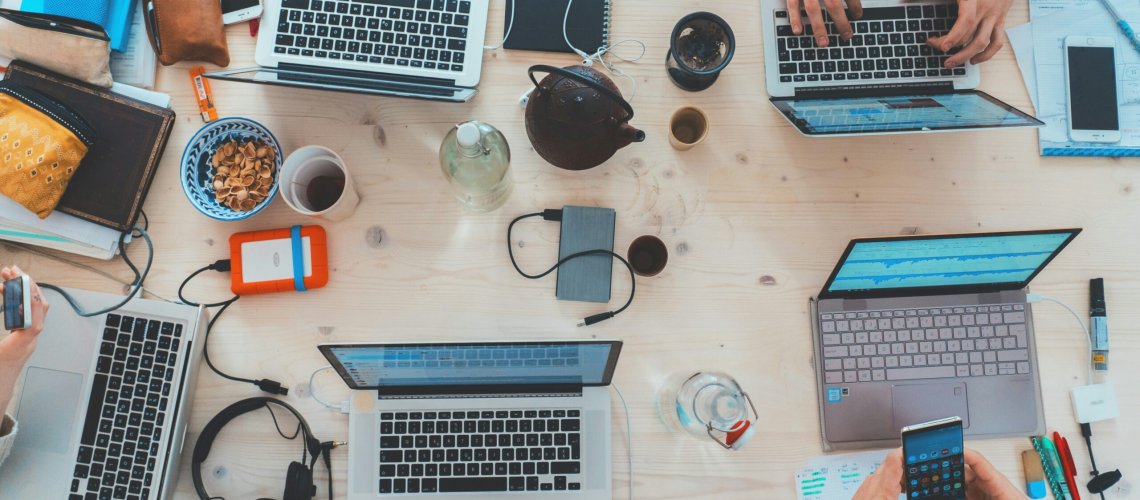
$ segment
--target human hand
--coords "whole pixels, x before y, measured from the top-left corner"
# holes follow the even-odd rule
[[[884,461],[873,475],[866,478],[854,496],[852,500],[897,500],[902,491],[902,479],[903,471],[901,447],[889,453]]]
[[[983,456],[978,452],[967,449],[964,453],[964,461],[967,467],[965,471],[967,491],[967,499],[972,500],[1026,500],[1026,495],[1017,488]]]
[[[799,35],[803,34],[803,20],[801,14],[801,6],[807,12],[817,47],[825,47],[829,46],[828,33],[823,17],[823,8],[820,0],[787,0],[787,6],[791,27],[794,34]],[[825,7],[835,25],[837,31],[843,40],[850,40],[854,33],[847,14],[848,10],[851,15],[850,19],[859,20],[862,16],[863,12],[860,0],[847,0],[847,11],[844,10],[843,0],[821,0]]]
[[[951,68],[963,65],[968,61],[972,64],[978,64],[988,60],[1004,46],[1006,39],[1004,27],[1006,17],[1013,0],[958,0],[958,18],[946,36],[932,37],[926,41],[930,46],[945,53],[956,47],[961,47],[960,51],[945,61],[945,68]]]
[[[32,318],[32,323],[29,328],[15,330],[0,342],[0,366],[6,365],[22,367],[23,363],[30,357],[35,347],[36,339],[43,329],[46,316],[50,306],[37,284],[31,280],[31,287],[24,292],[31,294]],[[6,281],[25,275],[17,266],[0,268],[0,281]],[[0,282],[0,294],[4,293],[4,285]]]

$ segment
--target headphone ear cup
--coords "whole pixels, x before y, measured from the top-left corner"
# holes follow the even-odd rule
[[[286,479],[286,484],[283,496],[283,500],[311,500],[316,494],[316,488],[313,482],[313,475],[311,470],[303,464],[299,462],[292,462],[289,466]]]

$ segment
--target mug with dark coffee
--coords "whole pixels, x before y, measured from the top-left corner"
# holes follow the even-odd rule
[[[282,167],[280,192],[287,204],[297,212],[331,221],[339,221],[350,217],[360,202],[351,177],[342,159],[333,151],[320,146],[306,146],[297,150],[286,159]]]
[[[635,273],[644,277],[651,277],[660,274],[664,269],[668,260],[668,251],[663,241],[655,236],[645,235],[634,240],[628,250],[627,258]]]

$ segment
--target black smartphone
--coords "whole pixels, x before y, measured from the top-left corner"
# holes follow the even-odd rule
[[[3,302],[5,331],[30,328],[32,319],[30,294],[26,293],[31,287],[30,279],[27,275],[5,281],[4,285]]]
[[[963,439],[962,420],[958,416],[905,427],[902,432],[904,464],[904,474],[907,499],[965,500],[966,491],[963,456]]]

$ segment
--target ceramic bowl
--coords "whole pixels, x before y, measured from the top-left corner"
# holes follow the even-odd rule
[[[277,140],[271,132],[259,123],[249,119],[237,117],[217,119],[203,126],[188,143],[182,155],[180,177],[183,190],[191,204],[203,214],[216,220],[227,221],[243,220],[256,214],[271,204],[277,195],[279,186],[279,177],[283,162],[283,151]],[[213,155],[221,145],[234,139],[240,143],[257,140],[272,148],[275,152],[275,164],[272,187],[265,199],[248,211],[233,210],[216,200],[216,192],[212,185],[215,172],[212,162]]]

